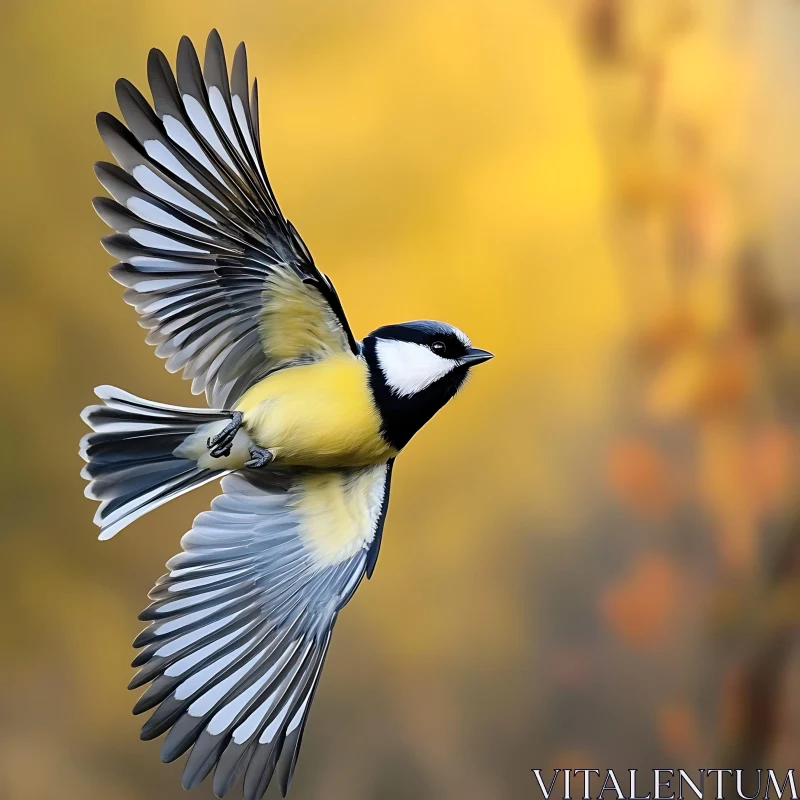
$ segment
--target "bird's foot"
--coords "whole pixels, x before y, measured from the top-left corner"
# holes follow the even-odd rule
[[[216,435],[207,440],[207,446],[211,456],[217,458],[226,457],[230,455],[233,441],[243,422],[243,416],[242,412],[234,411],[230,422]]]
[[[274,460],[274,454],[269,450],[252,444],[249,448],[251,459],[246,462],[244,466],[253,469],[264,467]]]

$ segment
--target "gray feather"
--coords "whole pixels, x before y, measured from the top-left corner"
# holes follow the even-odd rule
[[[177,82],[164,55],[154,49],[147,60],[153,107],[128,80],[117,83],[117,99],[126,124],[105,113],[98,116],[98,130],[120,166],[97,164],[97,176],[115,200],[96,199],[96,212],[118,233],[103,240],[104,247],[122,262],[112,269],[112,276],[126,287],[125,300],[136,307],[158,356],[166,359],[168,371],[182,371],[196,393],[205,392],[211,405],[228,409],[254,382],[281,365],[270,362],[262,346],[259,322],[267,276],[284,271],[308,280],[306,292],[321,292],[332,305],[337,323],[344,335],[354,353],[358,351],[331,284],[316,268],[304,243],[280,212],[263,166],[258,131],[255,93],[248,99],[246,54],[242,45],[235,54],[231,86],[220,36],[213,30],[207,44],[203,70],[192,43],[184,36],[178,49]],[[314,352],[303,355],[309,361],[322,355]]]
[[[210,511],[200,514],[182,541],[183,552],[168,561],[169,573],[160,578],[150,595],[153,602],[141,615],[152,622],[134,642],[146,654],[136,662],[141,669],[130,685],[138,687],[151,683],[134,708],[136,713],[155,709],[141,731],[147,740],[168,732],[162,748],[162,759],[173,760],[191,748],[184,772],[183,785],[190,788],[204,779],[215,767],[214,791],[222,797],[243,775],[245,797],[260,798],[276,773],[282,790],[287,790],[297,761],[304,728],[338,611],[349,599],[366,571],[367,551],[363,549],[343,561],[321,568],[301,539],[301,524],[294,502],[296,482],[303,472],[269,475],[236,473],[222,480],[223,493],[214,500]],[[387,468],[376,474],[386,492]]]

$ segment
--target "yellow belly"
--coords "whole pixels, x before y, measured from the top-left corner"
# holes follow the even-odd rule
[[[380,418],[369,389],[367,366],[363,360],[349,355],[333,357],[317,363],[289,368],[274,373],[252,387],[242,397],[235,408],[244,414],[244,424],[248,434],[258,445],[270,449],[278,462],[290,465],[317,466],[359,466],[380,463],[397,454],[396,450],[386,443],[380,434]]]

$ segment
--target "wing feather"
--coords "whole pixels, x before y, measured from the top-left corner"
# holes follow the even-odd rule
[[[144,649],[133,663],[141,668],[130,684],[132,689],[149,684],[133,709],[136,714],[153,710],[141,733],[146,740],[166,733],[161,758],[170,762],[191,748],[184,772],[183,785],[188,788],[202,781],[215,767],[214,790],[221,797],[243,776],[244,798],[259,799],[276,773],[282,793],[287,791],[297,759],[304,727],[338,613],[348,601],[365,574],[387,507],[390,464],[347,470],[291,472],[264,475],[233,473],[222,480],[223,493],[214,500],[210,511],[200,514],[182,541],[183,551],[168,562],[168,571],[150,592],[151,604],[139,616],[150,623],[133,644]],[[339,514],[319,520],[320,508],[340,508]]]
[[[191,380],[193,393],[205,392],[211,406],[229,408],[253,383],[274,369],[322,358],[334,352],[359,352],[332,283],[318,269],[296,230],[281,213],[264,168],[257,123],[257,88],[249,98],[247,60],[243,44],[236,49],[230,78],[220,36],[213,30],[207,42],[203,67],[190,40],[184,36],[178,48],[176,79],[163,52],[151,50],[147,66],[153,105],[127,80],[117,81],[116,95],[124,123],[107,113],[98,114],[98,130],[120,167],[99,162],[95,173],[112,197],[95,200],[96,213],[118,233],[102,241],[107,250],[120,260],[110,274],[127,289],[123,298],[135,307],[158,356],[167,359],[166,368]]]

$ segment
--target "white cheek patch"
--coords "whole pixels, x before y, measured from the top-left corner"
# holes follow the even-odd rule
[[[457,365],[456,361],[440,357],[425,346],[417,343],[391,340],[378,340],[376,348],[378,362],[388,385],[397,396],[411,396],[421,391],[454,369]]]

